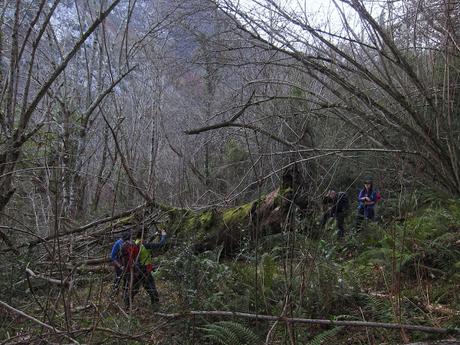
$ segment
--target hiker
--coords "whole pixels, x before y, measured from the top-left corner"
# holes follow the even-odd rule
[[[327,211],[323,214],[320,226],[323,227],[326,223],[329,218],[335,218],[337,223],[338,233],[338,238],[343,238],[345,230],[344,225],[345,218],[349,207],[348,198],[347,194],[344,192],[337,192],[331,189],[326,195],[323,200],[323,205],[327,207]]]
[[[159,243],[150,242],[146,243],[143,242],[142,231],[139,231],[134,242],[128,245],[135,250],[126,249],[125,253],[131,251],[131,254],[127,253],[128,260],[131,255],[131,259],[136,261],[131,263],[131,269],[126,272],[126,276],[124,282],[124,302],[126,307],[129,308],[133,301],[135,296],[139,292],[141,285],[142,285],[150,297],[151,303],[154,308],[159,302],[159,298],[154,279],[152,275],[153,266],[152,251],[153,250],[163,247],[166,241],[166,232],[162,229]]]
[[[366,178],[364,181],[364,187],[360,191],[358,197],[358,208],[356,222],[356,228],[359,229],[361,224],[362,220],[374,220],[375,216],[375,212],[374,208],[377,201],[377,194],[373,188],[373,182],[371,178]]]
[[[111,253],[111,257],[112,265],[114,266],[115,278],[112,289],[113,292],[118,292],[119,286],[122,276],[123,270],[123,266],[121,260],[121,252],[122,246],[125,241],[129,240],[130,236],[129,230],[122,234],[121,238],[117,239],[112,247]]]

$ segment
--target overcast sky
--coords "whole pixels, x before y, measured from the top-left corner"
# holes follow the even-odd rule
[[[325,28],[334,32],[339,32],[342,28],[342,21],[340,16],[337,11],[335,4],[332,0],[274,0],[277,4],[288,12],[294,12],[303,19],[307,16],[310,26]],[[250,12],[255,17],[269,17],[268,12],[261,9],[267,2],[266,0],[230,0],[234,5],[238,4],[238,7],[246,12]],[[344,8],[345,13],[354,13],[351,11],[347,10],[348,5],[343,5],[340,0],[335,1]],[[350,14],[348,19],[350,25],[357,25]]]
[[[336,7],[337,4],[345,14],[347,18],[347,24],[353,27],[359,27],[360,23],[355,11],[351,9],[349,5],[345,4],[340,0],[337,0],[335,5],[333,0],[270,0],[275,2],[288,12],[295,12],[303,21],[305,17],[308,18],[308,24],[316,28],[320,27],[335,33],[339,33],[343,27],[342,17]],[[233,3],[236,4],[247,12],[251,12],[254,17],[263,17],[268,18],[268,11],[259,10],[268,0],[229,0]],[[375,17],[379,16],[386,3],[385,1],[368,1],[363,3],[369,12]],[[393,4],[402,2],[394,0]]]

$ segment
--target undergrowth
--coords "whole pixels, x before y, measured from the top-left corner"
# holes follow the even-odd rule
[[[371,223],[359,232],[351,231],[353,216],[349,218],[345,240],[337,240],[333,224],[314,238],[300,227],[264,238],[256,245],[245,244],[238,255],[230,259],[222,257],[220,247],[201,253],[194,253],[191,244],[178,245],[156,260],[159,267],[155,274],[162,301],[159,311],[169,313],[185,313],[190,310],[220,310],[288,317],[385,322],[390,323],[396,322],[437,327],[460,327],[460,303],[458,291],[460,284],[460,201],[448,199],[439,200],[430,194],[425,198],[420,194],[408,197],[417,203],[387,200],[379,207],[400,210],[393,221]],[[408,339],[415,341],[440,338],[436,336],[413,332],[402,335],[397,331],[381,329],[341,328],[257,320],[206,318],[192,318],[158,324],[160,320],[146,303],[148,299],[143,291],[136,298],[136,311],[130,316],[121,311],[121,297],[110,298],[110,280],[98,284],[96,279],[91,287],[74,289],[68,296],[79,305],[90,305],[89,309],[73,314],[73,322],[79,322],[82,329],[94,329],[91,336],[94,342],[106,340],[104,329],[115,329],[124,334],[149,334],[153,344],[263,344],[268,338],[273,345],[294,340],[300,344],[341,344],[400,343]],[[65,329],[65,315],[63,305],[57,304],[51,320],[58,329]],[[19,337],[21,329],[32,327],[29,321],[21,320],[14,329]],[[38,294],[34,297],[42,304],[50,303],[50,294]],[[77,339],[87,343],[90,331],[74,335]],[[0,327],[1,337],[12,336],[6,332],[9,322]],[[133,337],[129,343],[142,343],[146,339]],[[2,291],[7,292],[9,287],[3,280]]]

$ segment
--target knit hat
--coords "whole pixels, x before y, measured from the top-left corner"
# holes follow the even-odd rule
[[[371,176],[366,176],[363,181],[364,184],[372,184],[373,182],[373,180]]]

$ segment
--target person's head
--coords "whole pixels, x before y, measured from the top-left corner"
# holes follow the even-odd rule
[[[329,190],[326,194],[324,198],[323,199],[323,204],[329,204],[334,202],[336,198],[337,194],[337,192],[333,190]]]
[[[131,233],[130,231],[127,231],[123,232],[121,237],[123,241],[128,241],[131,237]]]
[[[337,195],[337,192],[334,190],[329,190],[327,194],[327,196],[331,198],[331,199],[335,199]]]
[[[363,182],[365,188],[368,190],[372,189],[373,183],[372,178],[368,177],[366,177]]]

